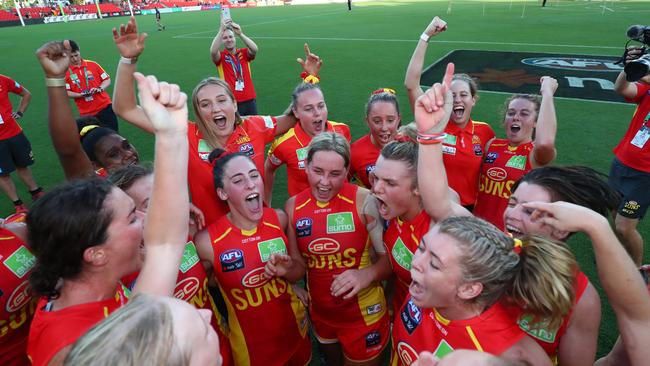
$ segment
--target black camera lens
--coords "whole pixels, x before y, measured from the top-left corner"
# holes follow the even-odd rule
[[[626,74],[626,80],[630,82],[638,81],[650,72],[650,54],[646,54],[638,59],[630,62],[625,66],[624,70]]]

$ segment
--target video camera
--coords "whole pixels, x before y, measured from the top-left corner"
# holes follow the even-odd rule
[[[629,62],[625,65],[624,70],[626,74],[626,80],[631,82],[640,80],[641,78],[650,73],[650,55],[649,51],[650,43],[650,26],[636,25],[631,25],[627,31],[627,35],[630,41],[637,41],[644,44],[643,51],[643,55],[637,59]],[[626,50],[622,61],[624,61],[627,55],[627,43],[626,45]]]

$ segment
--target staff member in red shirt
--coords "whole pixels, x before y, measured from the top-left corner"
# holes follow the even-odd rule
[[[226,81],[234,92],[237,103],[237,108],[241,116],[257,115],[256,94],[251,76],[250,66],[250,62],[254,60],[259,48],[253,41],[243,33],[240,25],[229,20],[225,21],[222,19],[221,25],[219,31],[212,42],[210,52],[212,60],[217,67],[220,78]],[[236,40],[235,36],[237,36],[243,41],[246,46],[245,48],[236,48]],[[225,48],[220,50],[222,44]]]
[[[27,208],[23,204],[16,192],[16,188],[11,178],[10,173],[16,170],[20,178],[28,188],[32,196],[32,200],[36,200],[43,194],[42,190],[36,183],[29,167],[34,163],[33,155],[30,144],[16,120],[21,119],[31,100],[31,93],[19,83],[4,75],[0,75],[0,187],[13,202],[17,213],[26,212]],[[22,99],[15,113],[8,95],[9,92],[20,95]]]
[[[81,58],[79,46],[75,41],[70,40],[71,52],[69,56],[70,60],[70,65],[65,77],[68,97],[74,100],[79,110],[80,116],[94,116],[100,120],[102,126],[118,131],[118,124],[116,115],[113,111],[110,97],[106,91],[111,82],[110,77],[102,67],[94,61],[86,60]]]

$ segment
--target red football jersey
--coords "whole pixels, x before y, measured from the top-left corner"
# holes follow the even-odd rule
[[[103,81],[111,78],[100,65],[90,60],[82,60],[81,65],[79,66],[70,65],[65,77],[67,90],[72,92],[81,93],[84,91],[100,87]],[[79,115],[95,115],[111,103],[110,95],[105,91],[85,97],[75,98],[74,100],[79,110]]]
[[[470,120],[462,130],[455,123],[449,123],[445,129],[446,137],[442,144],[443,158],[449,186],[457,192],[460,196],[461,204],[465,206],[475,204],[478,188],[478,180],[486,144],[490,140],[495,136],[493,130],[487,123]]]
[[[391,361],[391,366],[402,365],[409,365],[417,359],[420,352],[425,351],[431,352],[440,359],[455,350],[460,349],[476,350],[493,354],[499,355],[506,351],[527,335],[517,326],[516,319],[499,303],[492,306],[478,316],[463,320],[447,320],[434,309],[423,309],[416,306],[409,296],[403,305],[393,325],[392,344],[394,357]]]
[[[250,61],[254,60],[255,56],[250,54],[248,48],[241,48],[235,50],[235,56],[224,49],[220,51],[220,60],[215,64],[218,70],[219,78],[226,81],[234,95],[237,102],[243,102],[256,98],[256,92],[252,81],[250,67]],[[243,82],[243,88],[237,88],[237,81]]]
[[[229,336],[235,365],[285,365],[300,348],[308,334],[308,321],[304,307],[293,291],[290,283],[281,277],[269,278],[265,273],[264,266],[273,253],[287,253],[286,245],[287,240],[274,209],[264,208],[262,220],[254,230],[243,230],[235,227],[225,215],[208,227],[214,253],[214,272],[228,309]]]
[[[371,188],[369,176],[374,170],[376,162],[380,154],[381,149],[373,144],[369,134],[362,137],[351,144],[351,153],[350,176],[357,180],[362,185],[367,188]]]
[[[35,257],[21,240],[11,232],[0,227],[0,287],[0,365],[13,366],[31,365],[27,356],[27,340],[30,324],[35,311],[36,299],[33,299],[28,289],[29,283],[29,275],[35,262]]]
[[[228,206],[218,198],[214,184],[212,165],[207,161],[212,149],[205,141],[196,124],[189,122],[188,127],[189,155],[188,168],[188,183],[193,204],[203,211],[207,224],[212,223],[228,212]],[[254,162],[261,175],[264,175],[264,153],[265,145],[273,140],[277,123],[276,117],[264,116],[249,116],[238,125],[229,138],[227,144],[224,148],[230,152],[242,152],[249,156]]]
[[[19,94],[23,92],[23,88],[19,83],[8,77],[0,74],[0,140],[4,140],[19,134],[22,130],[13,117],[12,118],[13,108],[8,93]]]
[[[643,83],[636,83],[637,89],[637,97],[628,101],[638,104],[637,108],[630,124],[624,136],[619,143],[613,150],[615,155],[622,163],[631,168],[645,172],[650,172],[650,143],[646,141],[644,142],[642,138],[634,139],[642,129],[646,130],[650,128],[650,85]]]
[[[312,138],[304,131],[299,123],[298,123],[283,135],[274,141],[269,150],[268,155],[268,159],[274,166],[278,167],[283,164],[287,164],[287,170],[288,190],[289,196],[293,196],[310,187],[309,186],[305,170],[306,168],[307,148]],[[342,135],[350,142],[350,130],[348,126],[342,123],[327,121],[326,131],[336,132]]]
[[[67,346],[72,344],[91,328],[122,306],[128,301],[129,291],[123,286],[119,284],[114,297],[106,300],[67,307],[60,310],[48,311],[48,298],[39,299],[37,310],[30,329],[27,351],[34,366],[45,366],[60,351]]]
[[[310,313],[322,319],[326,319],[332,324],[342,327],[355,327],[355,325],[370,325],[380,320],[386,313],[386,301],[380,283],[374,283],[362,290],[355,296],[346,300],[341,297],[331,296],[330,288],[335,276],[339,275],[349,269],[361,269],[371,265],[369,249],[372,245],[366,228],[358,214],[356,200],[358,186],[345,183],[338,194],[327,203],[319,202],[312,196],[309,188],[295,197],[292,227],[296,234],[298,247],[307,264],[307,282],[310,295]]]
[[[475,216],[482,218],[493,224],[502,231],[505,231],[505,225],[503,221],[503,213],[507,207],[513,185],[526,173],[533,168],[529,157],[534,146],[532,142],[516,146],[510,146],[507,139],[496,139],[491,144],[482,164],[479,180],[479,191],[473,212]]]
[[[411,281],[411,276],[410,272],[412,259],[419,245],[421,239],[424,235],[429,230],[431,219],[423,209],[416,217],[409,221],[402,221],[399,217],[390,221],[386,230],[383,235],[383,239],[396,279],[392,303],[394,315],[398,314],[399,308],[404,302],[408,295],[408,291]]]

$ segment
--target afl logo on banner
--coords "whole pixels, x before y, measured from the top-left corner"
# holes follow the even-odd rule
[[[557,69],[581,71],[604,72],[620,72],[624,68],[610,60],[589,58],[561,57],[541,57],[539,58],[526,58],[521,60],[522,63],[527,65],[546,68]]]

